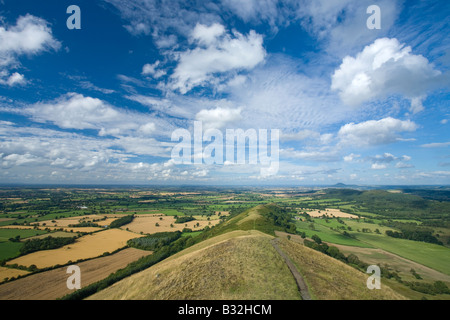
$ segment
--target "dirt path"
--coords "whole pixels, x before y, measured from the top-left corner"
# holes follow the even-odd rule
[[[278,243],[278,238],[274,238],[271,242],[274,248],[285,261],[295,279],[302,298],[302,300],[312,300],[308,290],[308,288],[303,278],[297,269],[292,261],[279,247],[277,241]]]

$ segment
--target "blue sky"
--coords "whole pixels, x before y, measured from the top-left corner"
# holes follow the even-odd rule
[[[166,1],[132,0],[62,1],[0,0],[0,183],[82,183],[282,185],[313,185],[342,183],[368,185],[450,184],[450,104],[449,100],[450,40],[450,6],[447,1],[305,0],[277,0]],[[278,171],[260,175],[262,163],[177,164],[170,154],[177,142],[170,139],[176,129],[185,129],[193,133],[194,121],[201,121],[204,129],[217,129],[225,135],[226,129],[261,130],[280,130]],[[69,30],[66,25],[68,5],[77,4],[81,10],[81,29]],[[371,4],[380,7],[381,29],[369,29],[366,23],[370,15],[366,11]]]

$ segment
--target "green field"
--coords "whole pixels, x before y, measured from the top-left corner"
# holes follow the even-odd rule
[[[330,228],[319,223],[314,223],[314,231],[310,227],[311,222],[297,221],[296,222],[297,231],[301,232],[305,232],[306,236],[310,238],[314,235],[319,236],[323,241],[338,244],[368,248],[372,248],[373,246],[367,243],[364,243],[352,238],[345,236],[340,233],[336,231],[331,230]]]
[[[13,258],[19,255],[19,251],[20,249],[23,245],[23,243],[19,242],[0,242],[0,261]]]
[[[20,236],[20,239],[24,239],[30,237],[45,234],[49,232],[43,230],[27,229],[0,229],[0,242],[4,242],[11,238],[15,238],[16,236]]]
[[[450,276],[450,249],[446,247],[428,243],[408,240],[391,238],[384,235],[371,234],[357,233],[356,237],[361,241],[374,247],[380,248],[429,267],[446,274]]]

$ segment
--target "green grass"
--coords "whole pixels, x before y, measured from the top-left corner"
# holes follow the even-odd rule
[[[49,232],[43,230],[25,229],[0,229],[0,242],[3,242],[8,241],[9,238],[15,238],[16,236],[20,236],[20,239],[23,239],[34,236],[48,233]]]
[[[410,260],[414,261],[446,274],[450,276],[450,248],[428,243],[409,240],[391,238],[385,235],[380,235],[368,233],[350,233],[355,235],[360,241],[373,246],[393,253]]]
[[[194,237],[202,233],[204,231],[195,231],[193,232],[186,232],[182,233],[182,237],[184,237],[189,236]]]
[[[185,215],[183,213],[178,211],[174,209],[158,209],[157,208],[158,212],[164,213],[166,215],[172,216],[179,215],[177,216],[181,216]]]
[[[310,238],[315,234],[320,237],[323,241],[337,244],[353,246],[361,247],[366,248],[373,248],[373,246],[367,243],[364,243],[352,238],[345,236],[338,232],[332,230],[328,227],[318,223],[314,223],[315,230],[309,229],[310,222],[296,221],[297,231],[301,232],[305,232],[306,236]]]
[[[19,255],[20,253],[19,249],[23,246],[23,242],[0,242],[0,260],[5,260],[13,258]]]

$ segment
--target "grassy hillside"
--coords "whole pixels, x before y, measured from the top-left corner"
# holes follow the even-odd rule
[[[122,280],[107,288],[89,297],[89,299],[137,299],[142,300],[177,299],[181,300],[222,299],[256,300],[275,299],[301,299],[296,283],[284,260],[276,251],[271,242],[275,231],[289,229],[290,225],[283,217],[283,212],[273,205],[264,205],[250,209],[200,235],[204,240],[158,263],[147,269]],[[367,275],[328,256],[290,241],[282,240],[281,248],[295,264],[298,270],[304,277],[310,288],[310,292],[314,299],[401,299],[404,298],[385,285],[382,290],[370,291],[366,286]]]
[[[280,243],[281,248],[287,254],[296,265],[304,278],[308,286],[313,299],[324,300],[392,300],[405,299],[402,295],[398,294],[389,287],[383,284],[383,279],[381,290],[369,290],[366,286],[368,275],[361,272],[341,262],[314,250],[297,243],[283,239]]]
[[[274,299],[300,299],[295,282],[284,262],[274,249],[270,243],[271,237],[256,231],[233,231],[222,236],[203,242],[159,263],[144,271],[125,279],[106,289],[90,297],[90,299],[145,299],[160,300],[177,299],[181,300],[222,299],[243,299],[247,300]]]

